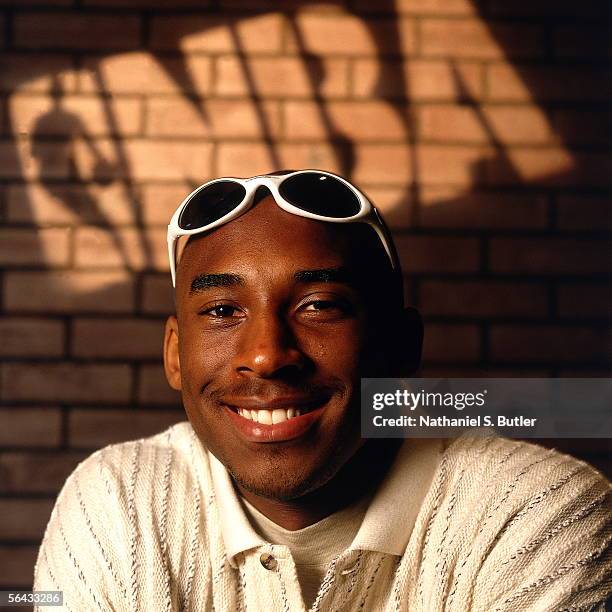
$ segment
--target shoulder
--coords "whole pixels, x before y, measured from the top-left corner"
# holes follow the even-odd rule
[[[77,466],[65,483],[56,502],[41,546],[35,571],[36,586],[65,585],[72,601],[91,602],[138,601],[146,592],[153,593],[165,589],[175,571],[184,571],[183,564],[195,565],[194,550],[203,527],[202,494],[209,485],[207,455],[199,444],[190,425],[186,422],[178,424],[155,436],[108,446],[94,453]]]
[[[118,487],[118,493],[124,493],[138,482],[140,486],[147,485],[155,487],[163,483],[165,471],[171,470],[173,482],[181,476],[185,478],[194,476],[196,464],[191,460],[199,451],[194,433],[188,422],[181,422],[154,436],[109,445],[93,453],[78,465],[67,479],[60,496],[78,483],[85,483],[90,494],[98,490],[102,494],[108,493],[111,486]],[[206,453],[200,453],[206,461]]]
[[[427,548],[432,575],[445,576],[447,596],[464,607],[487,610],[539,609],[553,609],[590,604],[601,601],[610,591],[605,575],[611,571],[612,509],[611,485],[605,477],[588,464],[568,455],[527,442],[493,437],[480,438],[463,436],[451,443],[443,454],[430,494],[426,520]],[[444,568],[453,570],[445,575]]]
[[[558,451],[528,442],[491,436],[483,437],[462,436],[450,444],[444,453],[440,468],[443,472],[447,487],[453,486],[477,496],[484,503],[496,503],[513,500],[517,503],[529,499],[535,504],[545,501],[554,505],[582,495],[597,492],[603,497],[607,497],[611,486],[607,479],[588,463]]]

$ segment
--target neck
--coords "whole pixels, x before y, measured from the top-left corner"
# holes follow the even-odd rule
[[[336,474],[331,480],[308,494],[292,500],[281,500],[263,497],[246,490],[237,483],[235,483],[241,495],[260,512],[282,528],[293,531],[301,529],[313,524],[332,514],[341,510],[373,493],[386,475],[401,444],[401,440],[368,440],[357,452]]]

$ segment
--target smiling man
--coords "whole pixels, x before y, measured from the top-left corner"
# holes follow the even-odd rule
[[[246,180],[220,179],[198,189],[181,204],[169,226],[169,249],[177,312],[167,320],[164,345],[165,370],[170,385],[181,392],[188,420],[154,437],[104,448],[82,463],[69,478],[58,499],[40,550],[35,576],[36,589],[63,590],[65,605],[72,610],[336,610],[485,611],[602,609],[610,590],[610,484],[583,462],[534,445],[498,438],[461,438],[457,440],[365,440],[360,437],[359,390],[361,376],[408,376],[418,365],[422,336],[419,315],[402,304],[401,275],[392,242],[375,209],[355,187],[328,172],[304,171],[268,175]]]

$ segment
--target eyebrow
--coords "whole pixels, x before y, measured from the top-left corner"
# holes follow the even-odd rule
[[[310,270],[305,270],[299,271],[294,274],[294,278],[297,282],[304,283],[314,283],[318,282],[329,283],[334,283],[352,284],[353,279],[347,268],[343,267],[338,267],[336,268],[329,268]]]
[[[236,274],[228,273],[222,273],[218,274],[202,274],[193,279],[190,286],[189,295],[192,295],[206,290],[211,288],[237,286],[244,285],[245,281],[244,277]]]
[[[318,282],[329,283],[334,283],[353,284],[352,276],[345,267],[338,267],[336,268],[328,268],[297,271],[294,275],[294,279],[300,283],[314,283]],[[201,274],[194,278],[190,286],[189,295],[200,293],[208,289],[221,287],[244,286],[246,282],[244,277],[240,275],[231,273],[218,273],[216,274]]]

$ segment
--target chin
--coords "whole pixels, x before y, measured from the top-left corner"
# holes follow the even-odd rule
[[[272,460],[267,468],[261,469],[256,472],[247,472],[235,469],[231,466],[227,466],[229,472],[239,486],[255,495],[280,501],[290,501],[301,497],[321,487],[334,477],[345,462],[340,455],[336,454],[328,457],[326,462],[305,470],[303,464],[292,469],[286,463],[283,467],[281,456],[277,461]]]

